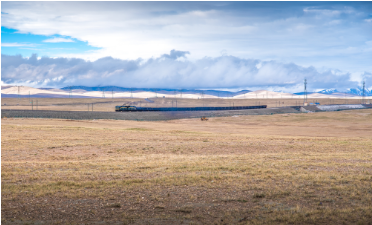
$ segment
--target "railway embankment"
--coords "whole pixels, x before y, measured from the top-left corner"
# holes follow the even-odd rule
[[[117,112],[81,111],[64,111],[42,110],[19,110],[1,109],[1,118],[53,118],[62,119],[85,120],[102,119],[125,120],[150,121],[167,120],[193,118],[210,117],[227,117],[243,115],[268,115],[288,113],[304,113],[311,112],[334,111],[357,109],[361,109],[372,108],[372,104],[360,104],[356,105],[333,105],[311,106],[295,106],[271,108],[237,110],[218,110],[196,111],[163,111]]]

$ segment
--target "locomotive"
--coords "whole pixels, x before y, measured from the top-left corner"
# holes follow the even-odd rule
[[[137,110],[136,106],[115,106],[115,110],[116,112],[125,111],[137,111]]]

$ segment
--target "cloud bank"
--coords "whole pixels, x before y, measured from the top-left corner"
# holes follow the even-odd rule
[[[220,57],[222,52],[241,58],[253,58],[291,62],[304,66],[336,68],[351,72],[372,71],[371,57],[372,47],[368,43],[372,41],[372,4],[368,2],[123,2],[83,2],[75,1],[65,2],[53,1],[41,2],[29,1],[21,2],[3,1],[2,5],[2,26],[15,29],[21,34],[54,35],[69,37],[73,40],[85,42],[89,45],[100,49],[75,53],[59,50],[43,50],[51,57],[72,57],[96,60],[106,56],[122,59],[130,59],[158,57],[171,49],[186,49],[190,51],[189,60],[197,60],[205,56]]]
[[[207,57],[194,61],[187,60],[186,56],[190,52],[173,50],[168,54],[164,54],[157,58],[129,60],[116,59],[111,57],[106,57],[93,61],[89,61],[77,58],[56,58],[44,57],[38,58],[36,54],[28,58],[20,56],[2,55],[1,76],[2,84],[20,84],[38,87],[63,87],[71,85],[78,86],[114,86],[148,88],[237,88],[242,87],[256,90],[263,87],[270,87],[284,90],[301,91],[304,77],[308,79],[309,90],[333,88],[340,90],[359,86],[358,82],[350,80],[350,74],[331,70],[319,71],[312,67],[304,67],[291,63],[282,63],[274,60],[268,61],[253,59],[245,59],[226,55],[218,57]],[[363,75],[367,81],[372,83],[372,75],[366,71]]]

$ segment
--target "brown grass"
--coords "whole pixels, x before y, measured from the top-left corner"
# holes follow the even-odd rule
[[[370,224],[372,220],[372,110],[355,110],[353,111],[263,116],[245,116],[225,118],[212,118],[206,122],[195,119],[189,119],[161,122],[112,121],[108,120],[84,121],[49,119],[2,119],[2,224],[27,224],[44,222],[48,224],[96,224],[237,224]]]

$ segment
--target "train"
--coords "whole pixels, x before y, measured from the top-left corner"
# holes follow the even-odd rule
[[[134,111],[137,111],[137,107],[135,106],[115,106],[115,111],[118,112]]]
[[[115,106],[115,111],[118,112],[123,112],[144,111],[203,111],[224,110],[237,110],[254,109],[258,109],[267,108],[267,105],[260,105],[256,106],[244,106],[224,107],[156,107],[158,108],[151,107],[146,107],[126,106]]]

